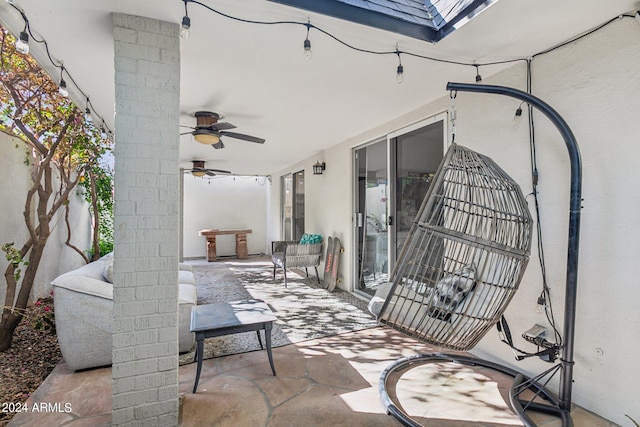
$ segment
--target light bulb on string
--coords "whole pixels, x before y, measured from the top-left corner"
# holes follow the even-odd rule
[[[59,85],[59,89],[58,91],[60,95],[66,98],[69,94],[66,83],[64,79],[61,79]]]
[[[15,47],[18,52],[26,56],[29,52],[29,37],[27,33],[27,32],[23,30],[20,34],[18,39],[16,40]],[[25,29],[26,30],[26,26]]]
[[[60,95],[66,98],[69,94],[66,82],[63,77],[64,69],[64,67],[61,67],[61,77],[58,91]]]
[[[522,116],[523,111],[522,108],[522,103],[516,110],[513,119],[513,123],[515,124],[519,123],[520,120]]]
[[[544,295],[540,295],[537,300],[536,309],[535,308],[536,313],[540,314],[544,311],[546,303],[546,299],[545,299]]]
[[[190,28],[191,24],[190,19],[188,15],[188,8],[187,6],[188,0],[184,0],[185,14],[182,19],[180,33],[180,38],[186,40],[189,38],[190,32]]]
[[[191,24],[190,23],[190,19],[187,15],[182,18],[182,23],[180,33],[180,38],[186,40],[189,38],[190,32],[190,28]]]
[[[482,78],[480,74],[479,73],[479,66],[475,64],[476,70],[475,82],[478,83],[482,82]]]
[[[93,119],[92,114],[89,105],[89,99],[87,96],[87,101],[85,111],[85,120],[90,123],[94,120]]]
[[[402,65],[398,65],[397,69],[396,78],[397,83],[399,83],[399,84],[403,82],[403,67]]]
[[[311,43],[309,39],[309,33],[311,26],[312,25],[308,22],[309,23],[305,24],[307,28],[307,34],[303,44],[304,50],[304,55],[305,59],[310,60],[312,56]]]
[[[401,61],[400,52],[398,49],[398,45],[396,45],[396,50],[395,52],[398,58],[399,63],[397,67],[396,78],[396,82],[399,84],[403,82],[404,69],[402,64]]]

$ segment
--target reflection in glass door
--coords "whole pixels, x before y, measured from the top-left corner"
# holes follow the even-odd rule
[[[389,267],[388,262],[388,218],[389,190],[387,168],[387,141],[383,140],[355,150],[356,196],[355,204],[356,208],[357,233],[357,289],[372,295],[379,286],[388,280]]]
[[[392,190],[394,194],[392,210],[396,219],[392,232],[392,239],[395,243],[391,248],[391,258],[395,260],[402,247],[420,207],[444,154],[444,122],[440,120],[413,130],[406,130],[390,137],[394,163],[395,186]]]
[[[355,192],[355,210],[357,231],[356,290],[372,296],[380,286],[389,280],[393,267],[443,156],[446,139],[445,130],[445,115],[441,115],[389,134],[386,139],[354,149]]]
[[[281,194],[282,236],[283,240],[290,241],[299,241],[304,233],[304,218],[305,214],[304,205],[304,171],[300,171],[293,174],[289,174],[281,177]]]

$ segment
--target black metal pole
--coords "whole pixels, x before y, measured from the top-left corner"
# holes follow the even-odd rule
[[[569,411],[571,406],[573,374],[573,359],[574,347],[578,262],[580,226],[582,173],[580,153],[574,135],[565,120],[550,106],[538,98],[526,92],[508,87],[448,82],[446,89],[452,91],[473,92],[495,94],[509,96],[525,102],[541,111],[557,128],[563,137],[568,150],[571,167],[570,198],[567,269],[566,276],[564,330],[564,343],[561,361],[562,369],[560,380],[559,395],[560,408]]]

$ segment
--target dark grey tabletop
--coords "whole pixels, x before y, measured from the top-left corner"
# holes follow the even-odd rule
[[[192,308],[191,317],[191,331],[193,332],[230,327],[241,325],[247,325],[259,323],[270,322],[277,320],[276,316],[273,314],[265,302],[257,300],[247,300],[227,303],[219,303],[199,305]]]

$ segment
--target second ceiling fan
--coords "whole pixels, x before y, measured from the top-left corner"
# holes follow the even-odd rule
[[[219,114],[208,111],[199,111],[194,114],[196,118],[196,127],[186,126],[182,126],[193,129],[192,131],[183,133],[180,135],[192,134],[197,142],[209,145],[216,149],[225,148],[221,138],[224,136],[260,144],[264,143],[265,139],[235,132],[229,132],[228,129],[233,129],[237,127],[232,124],[218,121],[221,117]]]
[[[205,161],[201,160],[192,160],[193,167],[184,171],[187,173],[191,173],[193,176],[200,177],[207,175],[208,176],[214,176],[217,174],[231,174],[231,172],[226,170],[207,168],[205,166]]]

